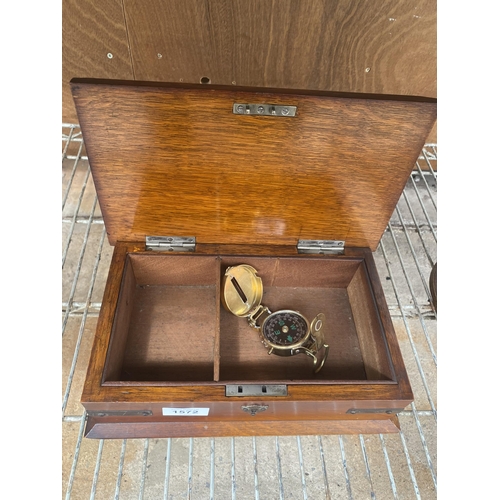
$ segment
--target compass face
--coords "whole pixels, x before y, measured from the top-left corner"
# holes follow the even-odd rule
[[[288,347],[301,342],[307,336],[309,327],[307,322],[304,317],[297,313],[292,311],[277,311],[267,318],[262,326],[262,333],[264,337],[269,343],[278,347]]]

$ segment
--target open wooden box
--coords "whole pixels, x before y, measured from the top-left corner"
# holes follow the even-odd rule
[[[427,135],[435,122],[436,100],[421,98],[191,85],[85,80],[72,80],[72,90],[109,239],[115,247],[82,398],[88,415],[86,436],[96,438],[363,433],[397,432],[397,413],[412,401],[412,392],[372,256]],[[287,357],[268,355],[255,330],[221,306],[221,281],[227,267],[245,263],[255,267],[263,281],[263,303],[273,310],[294,309],[311,319],[321,311],[326,317],[324,333],[331,350],[321,372],[313,373],[311,361],[305,354]],[[147,236],[186,236],[195,241],[193,252],[169,245],[156,250],[146,246]],[[342,253],[300,253],[300,240],[342,241]],[[283,107],[294,111],[280,115]]]

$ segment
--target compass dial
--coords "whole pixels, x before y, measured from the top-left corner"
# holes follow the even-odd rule
[[[309,328],[306,319],[296,312],[290,311],[277,311],[267,318],[262,326],[262,333],[265,339],[271,344],[281,347],[289,347],[302,341],[307,336]]]

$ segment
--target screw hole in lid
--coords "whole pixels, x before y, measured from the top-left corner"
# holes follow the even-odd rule
[[[205,76],[200,79],[200,83],[205,84],[209,84],[211,81],[209,77],[208,77]]]

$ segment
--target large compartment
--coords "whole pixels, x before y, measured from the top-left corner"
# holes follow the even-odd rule
[[[378,381],[389,382],[395,378],[382,326],[363,258],[315,256],[273,257],[210,255],[174,255],[140,252],[127,254],[102,383],[108,385],[151,384],[155,385],[253,383],[289,383],[306,384]],[[264,291],[262,302],[274,312],[280,309],[296,309],[311,321],[320,311],[326,315],[325,338],[330,347],[328,359],[320,372],[314,375],[311,358],[304,355],[286,357],[267,354],[257,332],[249,326],[245,318],[236,317],[222,307],[220,299],[220,283],[226,268],[243,263],[252,265],[262,279]]]

